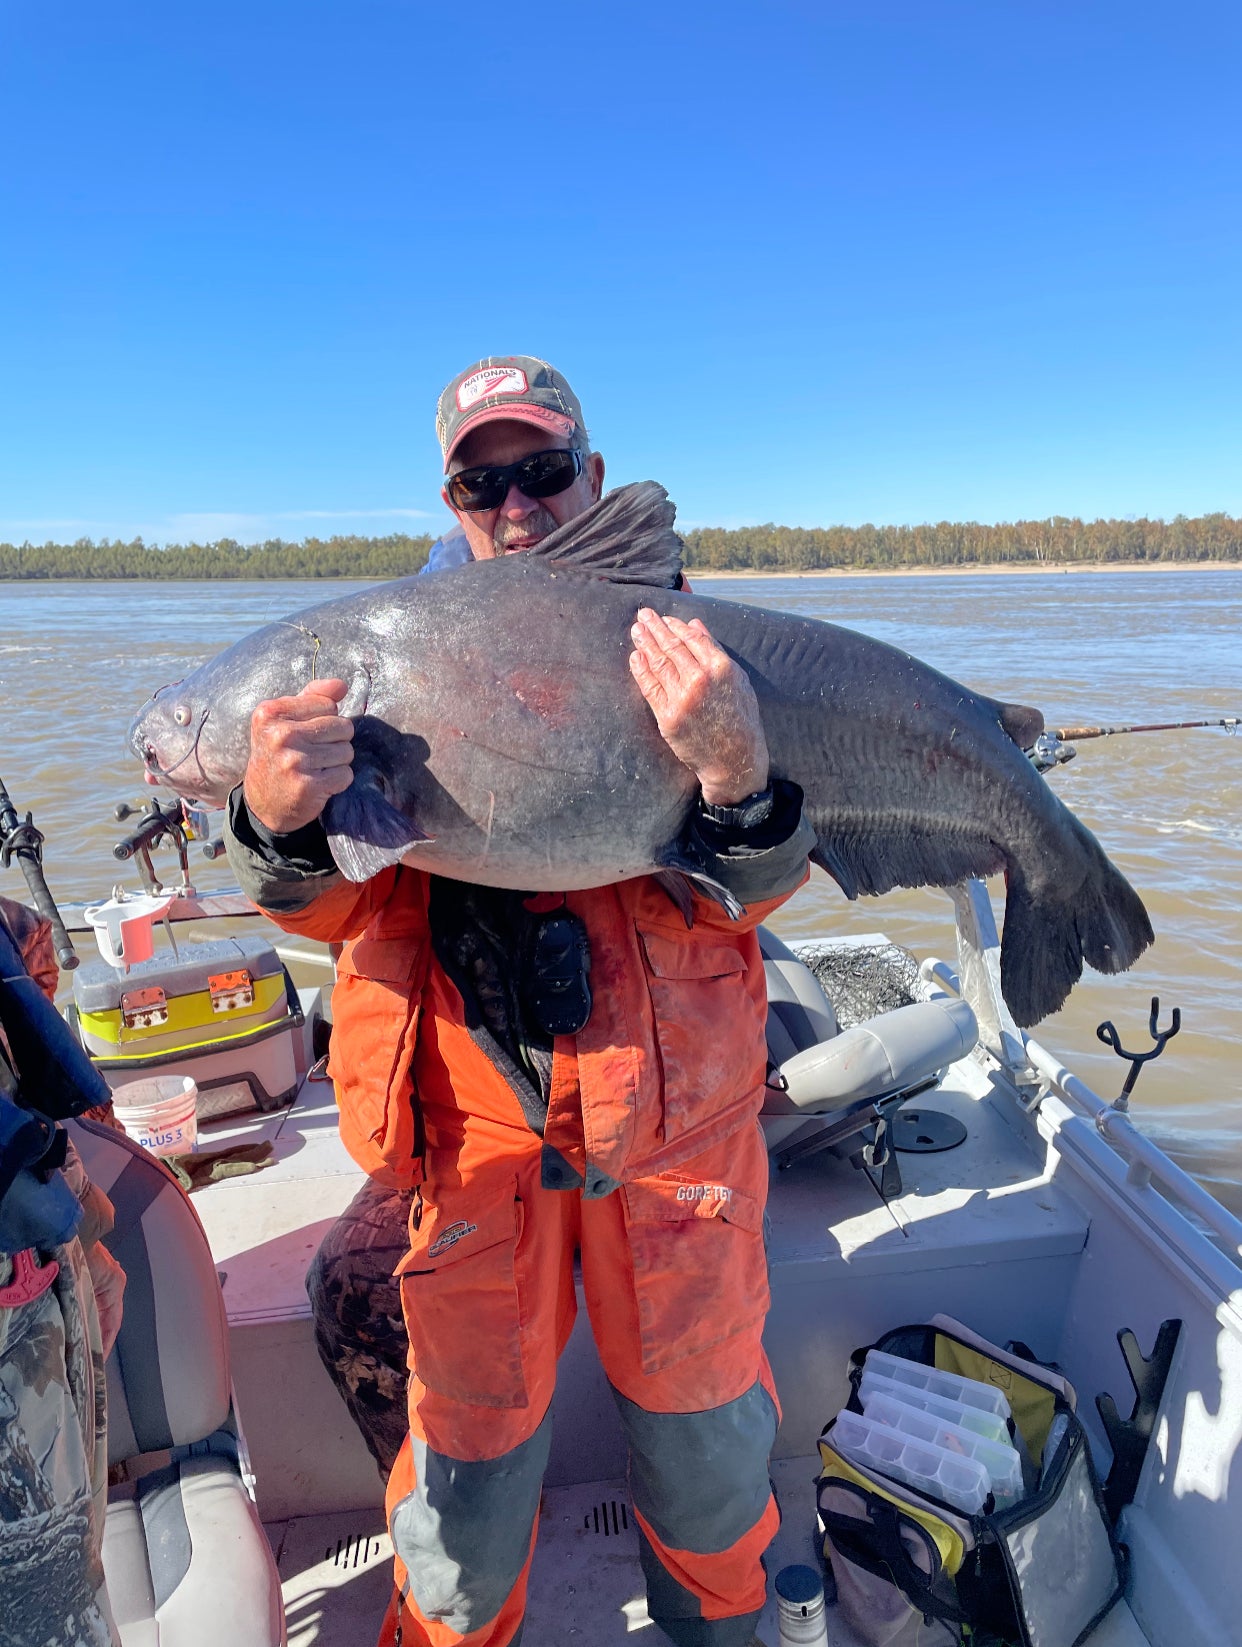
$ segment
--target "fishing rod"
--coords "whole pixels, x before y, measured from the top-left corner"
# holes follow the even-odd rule
[[[1239,724],[1239,717],[1225,717],[1218,719],[1112,727],[1108,726],[1090,727],[1075,727],[1047,730],[1043,736],[1066,742],[1073,740],[1080,741],[1122,734],[1214,727],[1224,727],[1230,736],[1235,735]]]
[[[32,815],[28,810],[25,820],[21,821],[4,784],[0,778],[0,868],[8,869],[12,859],[16,857],[25,877],[33,903],[39,914],[50,922],[57,960],[63,971],[78,967],[79,959],[45,880],[42,865],[43,834],[33,823]]]
[[[1227,717],[1180,722],[1139,724],[1120,726],[1080,726],[1046,729],[1026,753],[1038,771],[1044,772],[1070,761],[1076,757],[1075,742],[1126,734],[1158,732],[1174,730],[1223,727],[1229,736],[1236,736],[1242,717]]]

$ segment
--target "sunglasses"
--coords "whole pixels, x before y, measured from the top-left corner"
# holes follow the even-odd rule
[[[582,472],[583,454],[579,449],[556,449],[536,453],[509,465],[468,468],[446,478],[445,490],[454,507],[467,512],[484,512],[500,507],[512,486],[516,486],[527,498],[538,500],[556,495],[568,489]]]

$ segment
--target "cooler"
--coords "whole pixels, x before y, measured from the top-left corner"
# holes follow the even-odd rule
[[[202,1120],[250,1109],[275,1109],[293,1098],[298,1082],[294,1041],[304,1019],[293,984],[271,944],[257,935],[184,944],[179,958],[166,951],[123,972],[102,961],[84,964],[73,973],[74,1016],[81,1041],[112,1089],[146,1075],[165,1073],[191,1076],[199,1089],[198,1114]]]

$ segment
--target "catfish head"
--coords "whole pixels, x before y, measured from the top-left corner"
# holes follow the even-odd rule
[[[243,777],[249,756],[251,715],[258,702],[297,694],[312,678],[325,678],[334,671],[319,666],[318,649],[296,632],[302,627],[295,622],[267,626],[203,665],[180,682],[160,688],[136,715],[127,737],[131,750],[143,763],[150,779],[193,801],[221,806]],[[350,668],[341,670],[347,680],[359,675],[360,695],[365,699],[364,672]],[[344,713],[357,712],[352,703],[341,706]]]

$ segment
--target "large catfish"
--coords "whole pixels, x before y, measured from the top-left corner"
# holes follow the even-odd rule
[[[706,877],[677,847],[696,792],[692,775],[669,751],[629,672],[630,630],[639,605],[701,621],[747,672],[757,694],[775,775],[800,784],[818,843],[813,856],[850,898],[1004,872],[1007,888],[1001,970],[1003,994],[1019,1025],[1030,1025],[1061,1005],[1087,962],[1109,974],[1128,967],[1153,938],[1144,905],[1086,828],[1061,804],[1023,753],[1043,728],[1039,712],[981,696],[889,645],[833,625],[674,590],[682,550],[665,491],[651,482],[620,488],[532,551],[383,585],[319,605],[255,632],[149,702],[134,722],[130,741],[151,772],[189,798],[223,802],[247,765],[250,713],[260,700],[295,693],[313,678],[341,677],[351,685],[341,711],[355,718],[354,781],[324,812],[333,857],[346,876],[361,881],[402,858],[450,878],[533,891],[584,889],[654,872]]]

